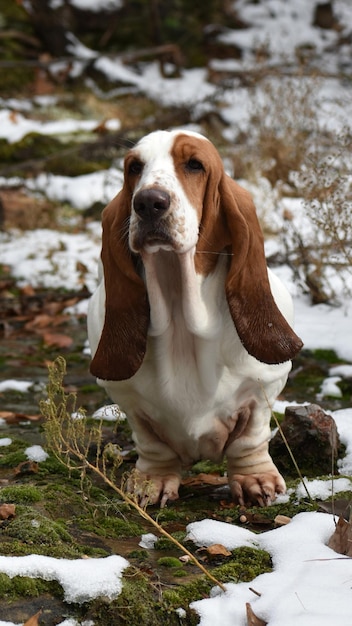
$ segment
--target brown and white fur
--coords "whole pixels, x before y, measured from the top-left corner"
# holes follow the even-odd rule
[[[262,235],[251,196],[225,173],[221,158],[212,143],[199,134],[186,131],[156,131],[144,137],[125,157],[123,188],[103,211],[102,262],[102,279],[91,300],[88,317],[88,332],[93,357],[91,371],[110,396],[127,414],[138,454],[137,473],[134,489],[141,499],[145,498],[146,481],[154,487],[147,492],[151,503],[177,499],[182,467],[204,458],[216,461],[226,455],[228,463],[228,479],[233,497],[237,503],[254,502],[264,505],[285,489],[285,485],[268,452],[271,406],[285,384],[291,367],[290,359],[300,350],[302,343],[292,330],[293,310],[291,298],[283,284],[266,266]]]

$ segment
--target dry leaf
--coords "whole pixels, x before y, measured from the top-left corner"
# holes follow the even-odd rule
[[[351,522],[347,522],[343,517],[340,517],[336,526],[335,530],[333,534],[329,539],[328,546],[337,553],[352,557],[352,527]]]
[[[206,550],[209,555],[213,557],[216,556],[220,556],[227,557],[231,556],[231,552],[226,549],[222,544],[214,544],[210,546],[209,545]]]
[[[253,611],[250,604],[246,602],[246,610],[247,622],[248,626],[267,626],[267,622],[265,622],[256,616]]]
[[[287,524],[291,522],[291,518],[287,516],[280,514],[278,514],[274,519],[275,524],[279,526],[287,525]]]
[[[37,315],[32,319],[25,325],[26,330],[30,330],[47,328],[52,322],[52,317],[49,315],[45,313],[41,313]]]
[[[14,504],[7,504],[5,503],[0,505],[0,519],[2,520],[6,520],[12,517],[15,517],[15,513],[16,507]]]
[[[192,476],[183,480],[182,483],[185,486],[190,486],[209,485],[214,486],[223,485],[228,483],[228,478],[223,476],[212,474],[201,473],[194,476]]]
[[[70,336],[58,333],[48,333],[43,333],[43,338],[44,342],[47,346],[63,348],[67,348],[71,346],[74,340]]]
[[[17,476],[21,475],[37,473],[38,471],[38,465],[39,464],[34,461],[29,460],[25,461],[24,461],[17,466],[14,470],[14,474]]]
[[[20,290],[21,294],[28,297],[31,297],[35,295],[35,291],[32,285],[24,285]]]
[[[30,415],[22,413],[18,413],[11,411],[0,411],[0,418],[6,421],[7,424],[16,424],[25,420],[33,421],[37,421],[41,419],[42,415]]]
[[[10,118],[11,123],[16,124],[18,123],[18,113],[15,111],[11,111],[9,115],[9,120]]]
[[[25,622],[23,626],[39,626],[39,618],[42,614],[42,609],[39,610],[39,611]]]

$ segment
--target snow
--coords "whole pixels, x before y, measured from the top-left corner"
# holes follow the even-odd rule
[[[152,533],[146,533],[141,536],[141,541],[139,542],[139,546],[145,549],[153,549],[155,543],[158,539],[158,537]]]
[[[46,460],[49,456],[49,454],[39,445],[33,445],[25,449],[25,453],[28,459],[37,462],[41,462]]]
[[[261,575],[249,583],[227,583],[225,593],[214,587],[211,597],[191,604],[199,616],[201,626],[247,626],[245,606],[249,602],[255,614],[272,626],[330,626],[334,624],[351,625],[352,575],[352,560],[336,554],[325,545],[335,528],[333,515],[318,513],[303,513],[295,516],[288,525],[260,534],[253,533],[246,528],[208,519],[187,525],[188,536],[200,547],[220,543],[229,549],[246,546],[268,550],[273,560],[273,572]],[[334,9],[337,16],[343,16],[344,31],[318,29],[312,26],[313,3],[306,0],[269,0],[260,4],[243,0],[237,0],[236,7],[239,17],[251,26],[243,30],[227,31],[221,36],[225,42],[240,45],[244,53],[242,59],[213,60],[210,65],[213,70],[243,71],[261,68],[254,50],[265,50],[271,55],[268,64],[295,63],[298,49],[317,55],[317,67],[328,76],[317,80],[316,97],[320,126],[339,132],[352,116],[351,83],[341,84],[334,75],[339,66],[351,69],[351,47],[347,43],[334,54],[330,54],[339,37],[350,37],[352,20],[352,3],[348,0],[335,0]],[[46,230],[0,232],[0,264],[8,265],[21,284],[54,288],[79,289],[83,282],[92,292],[97,284],[97,264],[100,253],[100,224],[94,222],[84,232],[70,233]],[[76,73],[88,59],[112,81],[112,87],[123,84],[131,91],[140,90],[161,105],[182,104],[191,106],[193,111],[207,110],[209,100],[220,103],[222,116],[229,126],[223,131],[226,139],[236,138],[238,131],[248,132],[253,92],[234,80],[233,86],[221,91],[207,81],[207,71],[202,68],[184,70],[179,78],[162,78],[158,63],[149,63],[137,69],[88,49],[72,36],[71,48],[81,59],[74,64]],[[321,396],[340,396],[339,380],[352,377],[352,297],[341,293],[339,306],[323,304],[312,306],[308,297],[301,291],[288,267],[282,266],[274,270],[286,283],[294,298],[296,318],[295,328],[308,349],[333,349],[345,363],[332,367],[321,388]],[[57,580],[62,586],[66,602],[81,603],[101,595],[111,599],[121,593],[121,575],[129,563],[118,555],[97,559],[66,560],[32,554],[25,557],[0,557],[0,571],[12,576],[18,575]],[[106,171],[74,178],[42,174],[29,180],[0,178],[0,186],[24,185],[31,193],[44,194],[51,200],[62,203],[66,202],[82,212],[96,202],[106,203],[117,193],[122,182],[122,169],[117,165]],[[0,137],[11,143],[22,139],[29,131],[55,136],[78,132],[92,133],[102,121],[69,119],[46,122],[31,119],[32,104],[25,101],[0,99]],[[304,480],[312,498],[324,499],[341,492],[352,491],[352,407],[332,412],[342,442],[346,447],[345,455],[339,462],[340,477],[324,480]],[[305,236],[311,235],[300,198],[285,198],[281,207],[291,211]],[[71,0],[72,5],[97,11],[102,8],[109,10],[121,5],[121,0]],[[248,184],[258,206],[275,205],[275,198],[269,197],[265,181]],[[27,392],[33,381],[5,380],[0,383],[0,394],[9,390]],[[44,461],[47,453],[39,446],[32,446],[25,451],[30,460]],[[116,407],[103,407],[95,417],[99,419],[117,419]],[[152,550],[156,537],[151,534],[142,536],[140,545]],[[92,626],[67,617],[59,626]],[[299,500],[307,496],[302,483],[290,495]],[[277,251],[277,239],[266,242],[267,255]],[[286,406],[298,403],[277,401],[273,409],[282,413]],[[116,130],[121,126],[118,118],[106,121],[106,127]],[[283,221],[277,212],[273,217],[275,229],[280,229]],[[51,0],[51,7],[63,6],[63,0]],[[45,98],[37,98],[35,105],[46,107]],[[1,438],[0,446],[11,445],[10,438]],[[15,626],[9,622],[0,621],[0,626]],[[254,97],[261,98],[260,88]],[[84,277],[79,268],[86,267]]]
[[[71,0],[70,4],[82,10],[87,10],[95,12],[104,11],[115,10],[121,8],[123,4],[122,0],[101,0],[92,2],[92,0]]]
[[[199,546],[209,546],[213,544],[221,544],[229,550],[243,546],[257,547],[256,535],[245,528],[235,526],[214,520],[205,520],[192,523],[187,526],[187,540],[191,540]]]
[[[47,122],[41,122],[26,118],[21,114],[17,112],[15,113],[7,108],[0,111],[0,138],[4,138],[10,143],[14,143],[19,141],[29,133],[39,133],[45,135],[59,135],[83,131],[88,131],[92,132],[99,125],[99,121],[95,120],[81,120],[69,119]],[[108,130],[118,130],[121,123],[117,120],[108,120],[105,125]]]
[[[92,417],[93,419],[109,421],[120,421],[126,419],[126,413],[122,412],[118,405],[114,404],[109,405],[105,405],[103,406],[93,413]]]
[[[2,447],[6,447],[12,444],[12,440],[11,438],[3,437],[5,438],[0,438],[0,446]]]
[[[11,577],[19,575],[34,578],[39,577],[49,581],[56,580],[63,587],[65,601],[69,603],[83,603],[100,596],[103,596],[111,600],[117,597],[121,590],[121,577],[124,570],[129,565],[127,560],[117,555],[113,555],[103,558],[86,558],[74,560],[62,559],[33,554],[28,556],[18,557],[10,557],[0,556],[0,571]]]
[[[0,382],[0,393],[11,391],[17,391],[23,393],[28,392],[30,388],[33,384],[33,381],[17,380],[11,379]]]
[[[219,593],[215,589],[215,595],[211,598],[195,602],[191,605],[200,616],[200,626],[247,626],[245,606],[248,601],[255,614],[272,626],[310,626],[321,625],[328,626],[339,623],[347,626],[350,622],[351,583],[352,577],[352,559],[339,556],[325,545],[335,528],[332,516],[321,513],[301,513],[294,517],[290,523],[282,527],[259,535],[252,533],[252,543],[271,554],[274,567],[274,572],[260,575],[249,583],[227,584],[225,593]],[[241,528],[235,526],[231,527],[233,543],[229,541],[228,524],[211,520],[192,524],[192,533],[197,533],[197,524],[204,526],[201,534],[208,537],[208,543],[214,543],[222,533],[226,536],[228,549],[234,549],[241,541]],[[259,598],[251,589],[260,594]]]

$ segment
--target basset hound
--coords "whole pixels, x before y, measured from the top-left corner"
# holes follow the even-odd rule
[[[110,396],[127,413],[138,455],[132,488],[141,501],[162,505],[178,497],[182,468],[200,459],[219,460],[226,456],[229,485],[235,502],[267,504],[285,490],[285,483],[269,455],[271,405],[285,385],[293,358],[303,345],[292,329],[293,311],[291,297],[279,279],[267,268],[261,231],[251,196],[225,173],[220,155],[210,141],[198,133],[174,130],[153,132],[140,140],[125,158],[123,188],[103,211],[102,264],[101,281],[90,302],[88,317],[88,333],[92,354],[91,371]]]

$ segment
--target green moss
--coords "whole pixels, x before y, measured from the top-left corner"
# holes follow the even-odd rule
[[[133,550],[127,554],[127,558],[129,559],[133,559],[143,562],[141,561],[146,561],[149,557],[148,551],[143,549],[135,549],[137,550]]]
[[[34,132],[31,132],[26,135],[19,141],[9,144],[6,140],[2,139],[0,141],[0,161],[8,163],[18,163],[29,160],[45,158],[61,149],[61,142],[53,137]]]
[[[16,516],[5,528],[6,535],[20,540],[26,543],[43,545],[56,545],[59,543],[72,543],[72,539],[70,535],[61,524],[48,518],[32,507],[17,506],[16,511]]]
[[[24,543],[23,541],[12,538],[4,541],[0,533],[0,548],[2,556],[25,556],[33,554],[37,554],[57,558],[72,558],[70,559],[82,558],[83,555],[98,558],[107,556],[112,553],[102,548],[97,548],[86,545],[82,546],[76,543],[69,544],[60,542],[56,545],[50,546],[47,544],[36,544],[35,546],[31,543]]]
[[[66,522],[58,519],[54,521],[32,507],[25,507],[19,504],[16,508],[16,517],[2,527],[0,533],[1,554],[23,555],[34,553],[47,555],[59,558],[81,558],[83,554],[94,556],[106,556],[108,551],[100,547],[81,545],[77,543],[66,527]]]
[[[222,582],[249,582],[261,574],[272,571],[271,557],[267,552],[253,548],[247,547],[241,547],[232,551],[233,558],[228,562],[212,570],[213,575]]]
[[[0,467],[14,468],[24,461],[28,460],[27,459],[26,454],[25,456],[24,452],[17,451],[11,453],[11,452],[1,456],[0,459]]]
[[[189,508],[190,504],[188,501],[187,505],[187,509],[183,510],[184,507],[182,501],[177,507],[173,508],[172,506],[168,507],[158,510],[157,514],[157,518],[158,522],[162,525],[166,524],[170,522],[187,522],[191,520],[189,516],[190,512]]]
[[[202,460],[197,462],[192,468],[192,473],[198,474],[202,473],[213,474],[218,474],[222,475],[226,472],[227,464],[226,459],[222,462],[217,464],[209,460]]]
[[[312,356],[318,361],[323,361],[329,364],[334,364],[343,362],[337,355],[335,351],[331,349],[316,349],[311,351]]]
[[[183,608],[186,612],[187,616],[187,625],[194,626],[199,623],[199,617],[197,618],[194,612],[190,610],[189,606],[191,602],[205,598],[209,596],[209,593],[213,585],[205,576],[202,576],[197,579],[187,584],[181,584],[177,587],[170,589],[165,589],[163,593],[163,598],[166,605],[171,609],[176,609],[179,607]]]
[[[57,175],[70,176],[78,176],[93,173],[99,170],[106,170],[111,164],[109,160],[99,161],[91,161],[81,157],[77,152],[73,152],[68,157],[65,150],[62,154],[58,154],[50,158],[45,165],[45,170]]]
[[[128,626],[155,626],[159,625],[168,626],[179,626],[180,622],[175,608],[168,605],[161,599],[159,594],[154,586],[151,586],[147,578],[140,572],[130,567],[124,574],[122,591],[118,598],[112,602],[108,603],[101,599],[94,601],[90,607],[89,618],[101,626],[111,626],[111,624],[128,624]]]
[[[91,519],[86,519],[86,518],[78,520],[78,524],[81,529],[87,530],[95,533],[96,535],[107,538],[120,538],[138,536],[144,532],[143,526],[129,520],[101,515],[97,515]]]
[[[80,471],[73,469],[69,470],[65,464],[58,460],[55,456],[51,454],[46,460],[45,463],[39,463],[38,473],[39,477],[43,478],[49,475],[56,475],[62,478],[62,477],[79,480],[80,476]]]
[[[221,583],[234,582],[249,582],[262,573],[269,572],[272,570],[271,558],[267,552],[253,548],[245,547],[232,550],[232,558],[226,563],[213,569],[212,573]],[[177,588],[169,589],[165,589],[163,594],[164,600],[172,608],[183,607],[187,614],[187,624],[196,624],[199,622],[194,620],[194,616],[190,613],[189,604],[193,601],[207,597],[213,585],[204,575],[185,585],[180,584]]]
[[[24,504],[28,504],[38,502],[44,498],[40,489],[32,485],[26,484],[28,485],[18,485],[3,487],[0,490],[0,501],[8,503]]]
[[[180,562],[178,558],[172,557],[164,556],[166,557],[162,557],[157,560],[157,565],[164,567],[171,568],[180,568]]]
[[[60,175],[75,176],[87,174],[103,169],[107,169],[110,165],[110,161],[105,158],[99,161],[90,159],[85,155],[81,155],[79,146],[74,142],[64,144],[58,139],[54,137],[34,132],[26,134],[20,141],[10,144],[4,139],[0,139],[0,163],[11,164],[18,164],[20,168],[22,163],[35,160],[43,160],[42,167],[45,171]]]
[[[14,600],[18,598],[35,597],[48,593],[55,596],[55,597],[62,598],[63,594],[61,586],[56,581],[45,581],[39,578],[33,578],[17,576],[11,578],[5,574],[0,573],[0,597],[9,600]]]

